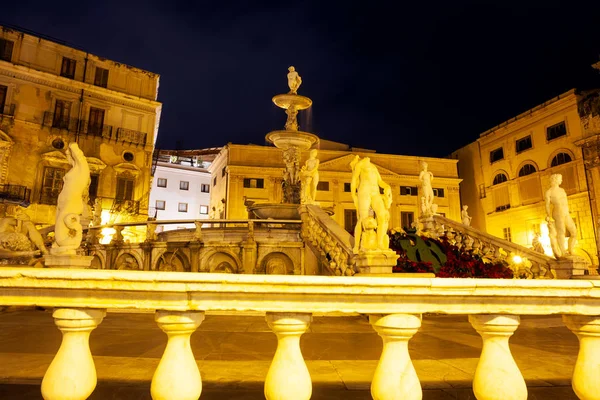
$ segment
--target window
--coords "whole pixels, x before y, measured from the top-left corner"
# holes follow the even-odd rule
[[[62,100],[56,100],[54,113],[52,127],[62,129],[69,129],[70,112],[71,106],[71,102]]]
[[[166,208],[166,201],[164,200],[156,200],[155,204],[155,208],[158,210],[165,210]]]
[[[209,211],[209,207],[205,205],[201,205],[200,208],[200,214],[207,215]]]
[[[73,79],[75,75],[76,61],[72,59],[63,56],[61,69],[60,76],[68,78]]]
[[[510,227],[506,227],[504,228],[503,229],[503,234],[504,240],[511,241],[512,241],[511,230],[511,228]]]
[[[44,169],[41,193],[40,202],[42,204],[56,205],[58,196],[63,186],[63,178],[66,170],[60,168],[46,167]]]
[[[227,171],[226,170],[227,167],[223,167],[222,170],[222,177],[223,177],[225,176]]]
[[[320,181],[322,182],[318,182],[317,186],[317,190],[320,191],[329,191],[329,182],[325,181],[326,182]]]
[[[91,200],[96,198],[97,196],[99,180],[99,175],[92,174],[91,176],[90,174],[90,183],[88,193]]]
[[[351,183],[344,183],[344,192],[351,192]]]
[[[490,152],[490,163],[493,163],[500,160],[504,159],[503,148],[499,148]]]
[[[442,188],[433,188],[433,191],[434,197],[439,197],[443,198],[444,196],[444,189]]]
[[[157,187],[166,188],[167,186],[167,179],[165,178],[157,178]]]
[[[189,190],[189,181],[180,181],[180,190],[187,190],[185,191]]]
[[[354,229],[357,223],[357,215],[356,210],[352,209],[347,209],[345,210],[344,211],[344,226],[346,231],[352,234],[354,234]]]
[[[517,154],[528,149],[532,148],[532,143],[531,136],[528,136],[523,138],[516,141],[516,152]]]
[[[572,161],[572,160],[571,156],[567,153],[562,152],[564,153],[559,153],[554,157],[553,158],[551,162],[551,167],[553,167],[570,162]]]
[[[566,125],[564,121],[563,121],[559,123],[551,126],[547,128],[546,132],[547,140],[549,141],[565,135],[567,134],[566,127]]]
[[[125,178],[117,177],[117,189],[115,198],[118,200],[133,200],[134,179]]]
[[[418,194],[418,189],[417,187],[401,186],[400,189],[400,195],[404,195],[417,196]]]
[[[6,86],[0,85],[0,114],[3,114],[7,96],[8,91],[8,87]]]
[[[106,88],[107,87],[108,77],[108,73],[109,73],[108,69],[100,68],[101,67],[96,67],[95,74],[94,85]]]
[[[122,156],[125,161],[130,162],[134,160],[134,154],[131,152],[128,151],[124,152]]]
[[[8,61],[9,62],[11,61],[14,42],[8,40],[2,39],[0,39],[0,60]]]
[[[93,135],[97,135],[101,136],[102,135],[104,119],[105,114],[105,110],[93,107],[90,107],[89,117],[88,124],[88,133]]]
[[[414,221],[414,212],[401,212],[401,227],[406,230],[406,229],[411,228]]]
[[[496,185],[507,181],[508,180],[506,175],[503,173],[498,173],[494,178],[492,185]]]
[[[204,193],[210,193],[210,185],[208,184],[201,184],[201,192]]]
[[[188,208],[188,204],[186,203],[178,203],[178,211],[181,212],[187,212]]]
[[[243,185],[244,188],[264,188],[264,179],[260,178],[244,178]]]
[[[525,164],[519,171],[518,176],[521,177],[536,173],[537,171],[535,167],[531,164]]]

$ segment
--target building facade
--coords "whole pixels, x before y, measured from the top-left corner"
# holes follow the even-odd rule
[[[178,151],[160,150],[155,164],[150,198],[149,217],[159,220],[209,219],[211,180],[211,174],[207,169],[220,149],[205,149],[203,150],[194,150]],[[181,224],[177,225],[157,225],[157,232],[180,228],[192,228],[194,224]]]
[[[544,194],[550,185],[549,181],[552,174],[561,174],[563,178],[562,186],[567,193],[571,215],[577,226],[579,246],[578,254],[594,264],[598,265],[597,250],[596,224],[595,189],[600,184],[597,163],[591,169],[587,167],[582,146],[586,143],[597,143],[592,140],[600,131],[595,132],[584,124],[586,114],[582,109],[582,101],[587,95],[571,90],[481,134],[476,141],[454,152],[451,157],[459,160],[459,175],[463,180],[461,184],[461,198],[463,203],[469,206],[473,227],[530,248],[535,235],[540,235],[546,254],[552,255],[549,241]],[[593,118],[589,110],[590,121],[594,121],[598,114]]]
[[[90,205],[95,205],[94,213],[106,223],[147,218],[151,179],[152,154],[158,131],[161,105],[157,100],[159,75],[102,58],[57,42],[0,26],[0,188],[1,202],[29,205],[27,211],[37,225],[50,225],[54,223],[56,201],[62,187],[62,179],[69,166],[65,154],[68,143],[76,141],[87,157],[91,172],[91,182],[89,190]]]
[[[319,146],[319,181],[316,200],[324,208],[331,208],[334,212],[332,217],[349,232],[353,232],[356,221],[356,211],[352,200],[350,186],[352,174],[350,164],[355,155],[370,157],[372,164],[376,165],[383,180],[392,186],[393,194],[393,203],[390,210],[390,227],[409,227],[420,216],[420,183],[418,179],[422,161],[426,161],[434,177],[433,186],[439,213],[456,220],[460,220],[459,180],[456,165],[456,160],[382,154],[363,149],[354,149],[342,144],[321,140]],[[209,169],[212,177],[211,212],[217,218],[242,219],[248,218],[247,203],[278,203],[282,201],[282,182],[285,165],[283,161],[282,150],[268,146],[228,144],[222,148]],[[303,152],[302,163],[308,158],[308,152]]]

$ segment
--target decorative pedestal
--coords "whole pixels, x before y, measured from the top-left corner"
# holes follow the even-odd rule
[[[375,250],[363,252],[355,256],[356,265],[359,270],[359,274],[392,274],[392,269],[396,264],[399,256],[392,250]]]
[[[557,279],[569,279],[574,276],[581,276],[585,274],[588,269],[588,264],[583,258],[576,256],[566,256],[559,259],[556,267],[552,269]]]
[[[48,254],[44,256],[44,263],[46,267],[51,268],[89,268],[91,265],[94,256],[86,256],[63,254],[65,255],[58,255]]]

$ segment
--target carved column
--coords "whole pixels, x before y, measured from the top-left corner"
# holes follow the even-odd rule
[[[418,400],[422,399],[422,389],[408,351],[408,342],[421,327],[421,316],[409,314],[392,314],[388,315],[370,315],[369,319],[372,326],[383,339],[383,350],[371,384],[371,394],[374,400],[393,400],[397,399]]]
[[[469,321],[483,339],[483,347],[479,362],[477,366],[473,382],[473,390],[477,400],[486,400],[527,399],[527,388],[523,377],[511,354],[509,346],[509,339],[519,326],[520,320],[519,316],[505,315],[469,315]]]
[[[157,311],[155,317],[157,324],[168,335],[168,340],[166,348],[152,379],[151,388],[151,395],[153,400],[169,400],[173,399],[184,400],[196,400],[200,397],[202,389],[201,376],[190,345],[190,337],[204,319],[204,311],[179,312],[173,311]]]
[[[96,370],[89,346],[89,338],[91,331],[99,325],[106,314],[106,310],[69,308],[54,309],[53,316],[55,323],[62,333],[62,341],[59,349],[44,376],[41,387],[41,392],[44,400],[87,399],[95,389],[97,382]]]
[[[307,330],[313,316],[308,313],[281,313],[267,312],[266,319],[268,324],[278,338],[278,346],[266,378],[264,392],[267,400],[277,400],[281,399],[292,400],[305,400],[310,399],[312,392],[312,385],[311,378],[301,352],[299,344],[300,336]]]
[[[579,339],[580,348],[574,370],[572,381],[573,390],[580,399],[593,400],[600,398],[600,316],[563,315],[563,320],[566,325]]]

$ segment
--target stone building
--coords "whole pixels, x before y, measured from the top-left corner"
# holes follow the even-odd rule
[[[420,189],[419,174],[421,161],[426,161],[434,177],[433,186],[439,213],[456,220],[460,220],[459,182],[456,164],[456,160],[385,154],[377,153],[371,150],[352,148],[346,145],[321,139],[318,146],[319,172],[320,176],[316,201],[324,208],[331,208],[334,212],[333,219],[351,233],[356,222],[356,213],[350,192],[350,186],[352,174],[350,164],[355,155],[370,157],[373,164],[377,166],[383,180],[391,185],[393,190],[393,203],[390,210],[391,216],[390,227],[407,227],[419,217]],[[285,165],[283,161],[282,150],[269,146],[230,144],[223,147],[209,168],[212,176],[211,210],[216,218],[243,219],[248,218],[247,203],[279,203],[282,199],[282,182]],[[301,165],[308,157],[308,151],[302,154]]]
[[[101,206],[104,222],[116,222],[120,219],[146,218],[151,181],[152,154],[157,134],[162,104],[156,101],[159,82],[159,75],[106,59],[57,42],[0,26],[0,201],[28,205],[28,213],[36,224],[45,225],[54,223],[56,201],[62,186],[62,177],[69,168],[65,154],[66,144],[76,140],[88,159],[92,175],[89,191],[91,205],[98,204],[95,211],[99,218]]]
[[[562,186],[567,193],[571,214],[578,228],[579,254],[594,264],[598,264],[596,231],[598,211],[596,201],[600,187],[600,176],[598,170],[598,135],[600,131],[598,100],[598,90],[585,93],[572,89],[481,134],[477,140],[454,152],[451,157],[459,160],[458,166],[461,183],[461,203],[468,205],[473,227],[530,248],[534,235],[539,234],[546,253],[551,255],[545,209],[544,192],[549,186],[550,175],[558,173],[563,175]]]
[[[211,176],[208,168],[221,148],[189,150],[159,150],[155,162],[150,200],[149,217],[159,220],[209,219]],[[192,228],[195,224],[180,224],[178,225],[161,225],[157,226],[157,232],[180,228]]]

